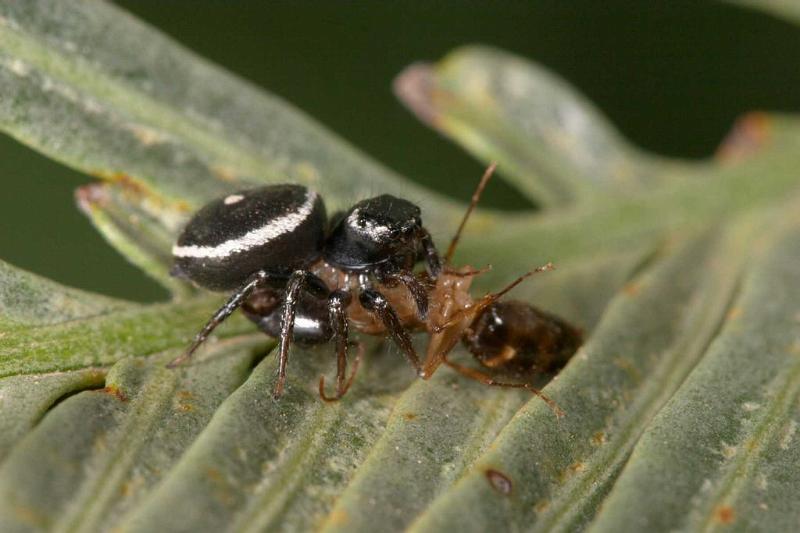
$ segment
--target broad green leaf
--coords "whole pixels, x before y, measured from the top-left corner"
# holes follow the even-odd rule
[[[504,52],[484,47],[467,47],[452,53],[434,68],[424,64],[412,65],[395,80],[395,92],[417,116],[429,125],[456,139],[484,161],[502,160],[501,171],[534,201],[546,204],[560,204],[610,192],[625,194],[654,184],[663,169],[650,165],[650,159],[629,146],[597,110],[563,81],[541,68]]]
[[[37,326],[57,323],[100,314],[113,310],[131,307],[131,305],[124,302],[74,289],[65,288],[41,277],[21,271],[0,260],[0,324],[10,326]]]
[[[137,509],[131,511],[121,522],[122,531],[151,531],[161,529],[193,531],[218,531],[227,528],[238,531],[257,531],[283,528],[301,531],[307,530],[321,520],[383,428],[399,391],[405,388],[412,376],[404,365],[396,365],[401,356],[387,357],[370,353],[360,381],[343,402],[332,404],[321,402],[315,388],[317,376],[331,367],[332,358],[318,352],[296,352],[292,367],[290,392],[277,403],[270,396],[276,362],[271,358],[262,362],[244,385],[226,399],[204,431],[162,483]],[[300,386],[297,375],[310,377],[307,386]]]
[[[171,348],[183,346],[207,319],[210,310],[221,303],[217,298],[200,297],[181,302],[146,306],[131,306],[120,311],[104,313],[97,316],[71,320],[48,326],[29,326],[6,329],[0,339],[0,377],[16,375],[45,373],[89,367],[110,365],[127,356],[148,355]],[[249,330],[244,320],[234,320],[228,325],[234,334]]]
[[[342,492],[324,524],[323,531],[368,531],[373,528],[376,515],[382,517],[382,528],[393,531],[403,530],[416,515],[427,507],[441,488],[449,485],[464,473],[468,466],[531,395],[527,393],[497,389],[488,392],[479,383],[463,383],[440,372],[432,383],[416,382],[398,401],[381,437],[374,445],[347,489]]]
[[[270,397],[275,368],[270,341],[239,316],[228,321],[190,363],[174,371],[165,368],[223,300],[191,289],[168,276],[171,243],[192,210],[214,195],[258,183],[294,181],[320,189],[333,208],[344,206],[365,189],[397,194],[421,203],[424,219],[442,249],[462,210],[372,162],[286,104],[210,64],[105,2],[33,1],[0,4],[0,126],[5,131],[54,159],[107,180],[80,188],[77,202],[111,244],[180,299],[142,306],[69,289],[0,264],[0,531],[103,531],[438,530],[634,528],[645,521],[661,528],[709,529],[725,521],[744,529],[780,530],[797,518],[788,498],[798,490],[791,445],[797,406],[793,299],[798,181],[800,122],[797,117],[753,114],[742,120],[715,160],[693,164],[655,157],[628,144],[587,101],[539,66],[496,50],[476,46],[456,50],[439,64],[412,68],[397,82],[401,95],[417,114],[482,159],[497,159],[505,176],[548,210],[513,215],[484,212],[470,221],[456,263],[493,266],[474,290],[495,290],[537,264],[553,260],[558,268],[521,285],[511,296],[559,313],[584,329],[588,341],[571,363],[544,389],[568,414],[558,420],[541,400],[516,391],[488,388],[442,369],[428,381],[416,380],[392,343],[366,338],[366,356],[352,391],[340,402],[328,405],[317,397],[318,378],[335,368],[331,347],[292,347],[287,395],[278,402]],[[649,474],[654,468],[670,479],[660,486]],[[469,364],[468,354],[458,347],[453,356]]]
[[[795,24],[800,24],[800,5],[792,0],[723,0],[732,4],[745,6],[772,14],[778,18],[782,18]]]
[[[19,375],[0,379],[0,411],[4,415],[0,419],[0,458],[4,458],[14,445],[39,422],[47,410],[63,397],[86,389],[101,388],[106,376],[105,369],[89,367],[81,370],[63,372],[59,371],[45,374]]]
[[[465,240],[458,258],[491,258],[509,256],[505,261],[491,261],[493,269],[485,278],[489,286],[496,287],[531,265],[553,260],[559,269],[576,263],[586,265],[587,258],[638,251],[645,254],[653,251],[657,243],[675,233],[685,233],[691,228],[701,228],[722,218],[740,215],[757,208],[767,206],[791,194],[796,188],[796,175],[793,169],[800,163],[800,122],[791,117],[754,115],[742,120],[743,135],[753,128],[759,131],[757,151],[741,156],[743,160],[735,159],[736,147],[729,147],[731,160],[722,160],[715,164],[705,163],[682,168],[679,178],[647,194],[640,194],[614,201],[604,199],[546,214],[524,217],[508,221],[501,219],[469,229],[477,237]],[[521,294],[532,294],[522,287]],[[492,238],[481,238],[485,234]]]
[[[76,193],[77,204],[107,240],[133,263],[176,295],[186,295],[192,292],[190,286],[168,275],[171,264],[171,248],[183,219],[182,213],[163,205],[156,206],[137,188],[116,186],[108,183],[94,183],[81,187]]]
[[[800,485],[800,456],[795,442],[800,408],[800,306],[800,272],[796,267],[800,254],[800,225],[794,215],[790,224],[772,224],[771,237],[756,247],[756,256],[751,259],[751,268],[721,328],[702,361],[660,413],[638,443],[626,467],[606,501],[591,531],[691,530],[792,531],[800,519],[796,498]]]
[[[104,529],[144,496],[148,490],[177,459],[205,425],[218,403],[246,378],[251,357],[240,341],[217,352],[220,356],[204,364],[195,365],[180,374],[162,367],[167,359],[160,357],[161,365],[145,364],[140,360],[127,359],[114,366],[108,374],[105,389],[84,392],[70,397],[50,411],[38,425],[18,443],[0,469],[0,528],[4,531],[25,531],[33,528],[54,531],[96,531]]]

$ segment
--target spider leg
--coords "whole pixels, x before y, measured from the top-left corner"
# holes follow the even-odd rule
[[[226,303],[212,316],[200,332],[195,337],[192,343],[186,351],[167,365],[168,368],[173,368],[190,359],[193,354],[208,337],[212,331],[233,313],[248,297],[258,286],[266,282],[269,276],[265,271],[261,270],[252,275],[237,291],[233,293]]]
[[[412,344],[410,336],[403,326],[394,310],[387,300],[379,291],[366,287],[362,287],[359,296],[359,301],[364,308],[372,312],[379,318],[394,341],[401,349],[408,361],[418,373],[421,371],[420,361]]]
[[[349,292],[342,290],[336,290],[330,296],[328,302],[330,320],[337,357],[337,399],[342,397],[345,390],[345,386],[347,359],[348,340],[349,333],[346,313],[346,309],[351,300],[351,296]]]
[[[294,323],[301,292],[304,289],[317,296],[327,295],[327,288],[319,278],[310,272],[302,270],[296,270],[291,275],[287,283],[284,295],[284,304],[281,313],[281,328],[279,340],[278,365],[278,376],[273,392],[273,397],[277,400],[283,393],[285,385],[289,347],[292,340]]]
[[[420,242],[425,255],[426,267],[429,274],[435,280],[441,272],[443,267],[443,263],[430,234],[425,228],[420,230]]]
[[[517,383],[497,381],[493,377],[474,368],[450,361],[445,355],[444,363],[451,368],[466,377],[477,381],[489,386],[526,389],[543,400],[553,412],[557,418],[565,417],[565,413],[557,404],[557,403],[546,395],[540,390],[527,383]]]
[[[391,280],[395,280],[403,284],[408,290],[414,300],[417,307],[419,319],[424,322],[427,318],[428,314],[429,306],[428,292],[423,284],[411,273],[407,271],[397,271],[385,275],[385,277]]]
[[[354,343],[358,349],[352,365],[352,369],[349,377],[346,382],[344,382],[342,389],[333,396],[328,396],[325,392],[325,379],[324,375],[320,377],[319,388],[319,394],[322,400],[326,402],[331,403],[338,401],[344,396],[352,385],[364,353],[364,344],[359,342],[358,343]],[[337,373],[337,379],[339,377]]]

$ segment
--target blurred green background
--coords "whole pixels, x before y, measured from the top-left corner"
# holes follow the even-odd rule
[[[256,2],[121,0],[116,3],[164,31],[193,50],[291,102],[369,154],[403,174],[462,200],[470,195],[469,179],[452,188],[451,176],[479,176],[482,166],[415,120],[393,97],[389,83],[406,65],[419,60],[434,61],[459,44],[488,43],[535,60],[564,77],[597,104],[618,128],[637,144],[661,154],[686,158],[709,157],[738,114],[755,109],[800,111],[800,31],[776,19],[737,7],[713,2],[679,1],[542,0],[527,2],[407,1],[396,3],[378,1],[346,2],[316,1]],[[145,302],[164,297],[165,293],[108,247],[74,206],[72,190],[91,179],[54,163],[9,139],[0,136],[0,171],[4,185],[0,200],[0,258],[66,284]],[[514,210],[529,206],[498,179],[487,194],[485,204]]]

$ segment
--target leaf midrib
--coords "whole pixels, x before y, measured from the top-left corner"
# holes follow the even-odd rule
[[[786,419],[800,392],[800,362],[794,364],[783,379],[777,388],[778,392],[770,402],[772,406],[764,411],[751,434],[736,450],[740,450],[723,471],[713,495],[709,495],[705,501],[706,512],[700,523],[694,526],[697,531],[713,531],[719,528],[719,524],[714,521],[715,516],[714,509],[724,501],[730,501],[739,493],[745,489],[747,484],[752,480],[751,472],[757,467],[757,462],[751,459],[763,454],[764,450],[770,442],[776,431],[782,429],[778,421]]]

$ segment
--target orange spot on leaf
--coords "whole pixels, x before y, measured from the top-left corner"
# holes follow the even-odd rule
[[[607,437],[605,433],[602,431],[598,431],[593,434],[593,435],[591,439],[592,444],[598,446],[603,444],[607,441]]]
[[[714,512],[714,517],[716,521],[722,524],[730,524],[734,522],[735,518],[733,507],[725,505],[717,507]]]
[[[623,291],[630,296],[634,296],[638,295],[641,289],[641,285],[636,282],[630,282],[623,287]]]
[[[129,399],[125,393],[117,387],[112,385],[98,390],[98,392],[113,395],[119,400],[126,403]]]
[[[751,112],[738,119],[730,132],[723,140],[716,153],[716,158],[723,163],[739,163],[751,157],[761,150],[768,141],[772,130],[772,120],[763,112]]]
[[[504,474],[494,469],[486,469],[486,476],[491,486],[503,495],[510,495],[513,488],[512,480]]]
[[[732,320],[738,318],[742,313],[742,308],[738,306],[734,306],[729,309],[726,315],[726,320]]]

